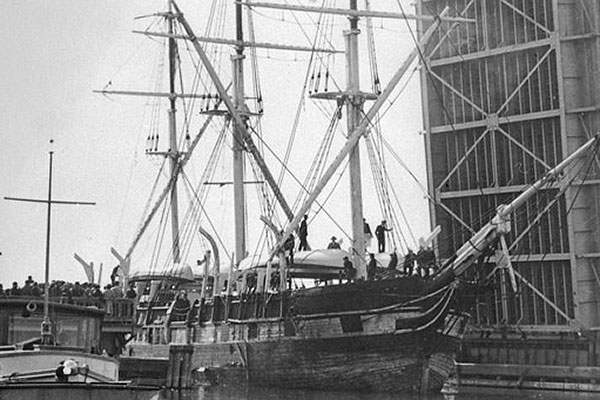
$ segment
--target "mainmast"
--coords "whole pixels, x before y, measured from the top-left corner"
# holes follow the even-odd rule
[[[244,182],[244,168],[245,162],[243,132],[239,131],[244,128],[234,123],[233,158],[233,177],[234,211],[235,253],[237,265],[246,255],[246,212]],[[235,107],[242,116],[244,115],[244,107],[245,97],[244,90],[243,61],[245,57],[244,53],[243,36],[242,9],[242,5],[238,3],[235,7],[236,17],[236,38],[239,44],[236,47],[236,52],[231,57],[233,69],[233,79],[234,101]],[[243,118],[245,124],[247,119]]]
[[[357,142],[351,150],[349,156],[350,192],[353,240],[352,249],[353,263],[357,270],[358,278],[366,277],[365,258],[365,250],[361,175],[359,142]],[[358,27],[359,16],[348,16],[350,23],[350,29],[345,31],[347,83],[346,94],[347,126],[348,132],[354,132],[361,119],[362,108],[365,98],[360,92],[359,73],[358,38],[360,31]],[[350,10],[357,10],[357,0],[350,0]]]
[[[177,70],[177,46],[175,38],[171,37],[168,40],[169,70],[169,92],[171,96],[169,97],[170,106],[168,111],[169,131],[169,148],[167,153],[170,161],[170,168],[171,176],[176,176],[178,172],[179,153],[177,143],[176,116],[176,99],[175,82]],[[175,179],[171,186],[170,197],[172,240],[172,247],[173,263],[180,263],[179,229],[178,208],[177,179]],[[170,0],[169,5],[169,12],[167,17],[168,27],[168,34],[174,35],[174,28],[175,16],[172,11],[172,3]]]

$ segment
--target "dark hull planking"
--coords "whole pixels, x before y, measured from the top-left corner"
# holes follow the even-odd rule
[[[231,344],[194,345],[192,364],[197,365],[206,364],[205,360],[221,360],[218,364],[230,366],[212,369],[210,378],[219,382],[235,376],[235,372],[243,372],[249,381],[257,385],[326,390],[352,390],[363,391],[408,392],[439,391],[453,366],[452,357],[455,343],[437,334],[422,333],[399,335],[390,334],[374,336],[319,339],[285,339],[268,342],[246,342]]]

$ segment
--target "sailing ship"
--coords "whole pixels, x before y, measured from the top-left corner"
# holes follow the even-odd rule
[[[169,0],[167,10],[144,17],[164,22],[165,32],[155,32],[156,22],[141,33],[156,40],[163,39],[168,57],[168,91],[150,92],[102,89],[104,95],[139,95],[168,100],[168,149],[159,150],[159,134],[153,130],[148,136],[148,155],[169,162],[167,183],[147,209],[134,240],[123,255],[113,248],[124,284],[137,286],[137,332],[128,345],[128,377],[140,376],[149,360],[169,360],[169,378],[189,382],[191,377],[215,383],[243,378],[254,384],[323,389],[426,392],[439,390],[453,367],[453,354],[468,319],[470,294],[485,285],[485,277],[474,273],[476,265],[498,245],[505,259],[501,267],[510,274],[505,237],[510,231],[510,214],[545,188],[568,174],[567,169],[597,147],[597,138],[589,141],[508,204],[497,208],[495,217],[450,259],[424,267],[419,275],[405,242],[388,254],[374,254],[375,274],[367,271],[368,245],[365,235],[359,142],[365,141],[372,164],[379,164],[384,141],[378,141],[380,113],[441,23],[472,23],[466,18],[448,16],[447,8],[436,18],[370,10],[370,2],[360,11],[355,0],[346,8],[292,6],[288,4],[235,2],[235,39],[227,39],[197,35],[176,2]],[[245,59],[250,55],[252,77],[257,75],[256,51],[260,48],[306,52],[319,61],[315,73],[306,73],[304,96],[316,101],[329,116],[329,126],[295,206],[290,206],[279,182],[270,170],[264,153],[270,148],[259,132],[265,105],[258,84],[253,85],[253,94],[246,93]],[[429,27],[382,90],[377,71],[371,63],[372,91],[364,93],[359,84],[359,21],[364,21],[370,48],[373,42],[371,18],[424,19]],[[253,32],[253,11],[274,8],[287,12],[346,17],[350,22],[344,29],[346,88],[328,88],[334,81],[325,61],[339,53],[325,33],[336,24],[332,20],[318,19],[316,39],[308,47],[257,42]],[[325,210],[319,196],[345,161],[349,165],[351,229],[349,250],[320,249],[296,251],[290,241],[311,209]],[[218,232],[220,227],[209,218],[207,192],[212,185],[229,186],[230,182],[212,182],[217,159],[228,136],[233,158],[234,250],[227,249]],[[248,184],[256,185],[262,197],[261,233],[257,235],[257,255],[249,255],[246,190]],[[157,215],[171,226],[169,253],[154,251],[133,255]],[[206,158],[206,169],[195,186],[184,172],[200,142],[212,128],[217,132],[217,143]],[[233,46],[231,84],[221,80],[219,73],[226,69],[215,65],[223,46]],[[341,116],[346,115],[345,142],[335,157],[329,157],[331,139]],[[377,191],[389,200],[389,178],[384,167],[376,167]],[[178,185],[183,183],[190,191],[191,204],[180,221]],[[193,58],[192,85],[182,86],[184,49]],[[195,271],[185,257],[198,257],[198,247],[192,243],[200,237],[207,248]],[[384,217],[398,230],[400,223],[388,201],[382,207]],[[217,15],[224,3],[216,1],[208,11],[211,21],[224,21]],[[199,106],[202,121],[192,126],[192,105]],[[420,242],[425,248],[435,242],[438,228]],[[346,258],[357,269],[354,278],[344,268]],[[165,242],[167,227],[162,226],[156,243]],[[247,181],[248,166],[255,173],[256,181]],[[367,101],[373,102],[367,111],[363,110]],[[287,159],[278,159],[287,170]],[[178,121],[178,112],[183,110],[185,116]],[[322,105],[333,100],[334,107]],[[327,30],[320,27],[327,20]],[[243,24],[245,10],[248,23]]]

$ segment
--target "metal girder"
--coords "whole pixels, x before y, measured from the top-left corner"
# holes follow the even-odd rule
[[[510,8],[525,19],[527,21],[533,24],[540,29],[549,34],[552,33],[552,32],[535,20],[533,19],[529,16],[522,10],[505,0],[501,0],[501,4],[505,6]]]
[[[535,155],[532,151],[528,149],[521,143],[515,139],[507,132],[503,129],[499,127],[495,130],[501,133],[510,141],[516,145],[532,158],[543,166],[548,170],[552,168],[543,160]]]
[[[578,321],[573,319],[564,311],[557,305],[552,301],[538,289],[521,274],[516,270],[514,272],[516,277],[530,289],[535,294],[551,307],[559,314],[569,322],[569,324],[578,324]]]
[[[447,213],[464,227],[470,232],[470,233],[475,234],[476,232],[470,225],[465,222],[454,212],[447,206],[440,201],[439,201],[435,203],[443,208]]]
[[[488,113],[472,101],[467,96],[462,93],[451,84],[431,70],[429,72],[431,76],[435,77],[438,81],[449,89],[456,96],[471,106],[472,108],[486,117],[488,116]]]
[[[549,110],[547,111],[542,111],[516,115],[512,115],[509,117],[498,117],[498,125],[528,121],[551,118],[560,117],[560,110]],[[434,127],[430,129],[430,133],[434,134],[451,132],[459,130],[463,130],[484,127],[488,125],[488,119],[477,120],[468,122],[449,125],[443,125]]]
[[[452,199],[468,197],[473,197],[479,195],[483,195],[485,196],[490,195],[509,194],[520,193],[523,189],[523,185],[512,185],[510,186],[502,186],[490,188],[482,188],[467,190],[454,191],[444,192],[440,192],[439,195],[440,199]],[[558,189],[558,187],[551,187]]]
[[[487,120],[481,120],[489,124],[488,120],[493,116],[498,116],[506,107],[513,98],[518,94],[520,90],[529,80],[533,75],[548,58],[549,54],[555,49],[551,46],[549,50],[544,54],[536,64],[516,87],[507,97],[506,101],[500,106],[496,112],[492,114],[485,111],[457,89],[454,86],[432,71],[430,73],[441,83],[449,89],[452,93],[472,107],[477,111],[485,116]],[[504,135],[510,141],[521,148],[522,150],[536,161],[542,164],[546,169],[550,169],[549,166],[521,143],[515,139],[503,129],[499,125],[499,116],[492,127],[485,130],[477,140],[467,151],[459,161],[438,186],[438,190],[457,172],[460,166],[466,161],[468,157],[487,134],[494,131],[498,131]],[[503,117],[507,120],[510,120],[509,117]],[[494,165],[494,169],[497,170],[497,165]]]
[[[478,138],[475,142],[465,153],[461,159],[456,163],[452,169],[440,183],[437,188],[439,191],[443,187],[446,182],[456,173],[462,164],[466,161],[468,157],[471,153],[486,136],[491,130],[487,128]]]
[[[445,40],[449,38],[451,33],[454,29],[460,25],[461,24],[455,23],[447,30],[443,36],[436,45],[430,52],[430,56],[434,54],[441,46],[444,42]],[[460,16],[464,15],[473,5],[475,0],[471,0],[459,14]]]
[[[545,62],[551,53],[555,50],[553,46],[550,46],[550,48],[539,60],[536,64],[522,80],[519,84],[507,98],[505,102],[501,105],[495,113],[500,114],[507,106],[510,102],[518,93],[525,83],[527,83],[533,74],[538,71],[539,67]]]
[[[476,52],[468,53],[468,54],[433,60],[427,61],[432,68],[443,66],[468,62],[516,52],[529,50],[551,46],[554,41],[553,37],[534,41],[522,43]]]

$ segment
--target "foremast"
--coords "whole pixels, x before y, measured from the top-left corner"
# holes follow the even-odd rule
[[[176,93],[175,82],[178,64],[177,39],[185,39],[191,42],[217,91],[218,104],[224,104],[234,125],[233,165],[236,256],[238,262],[246,255],[246,217],[244,183],[245,150],[251,154],[286,216],[289,221],[293,218],[293,214],[250,134],[247,121],[249,116],[245,104],[243,71],[244,48],[249,46],[304,51],[316,51],[335,52],[327,49],[317,49],[298,46],[285,46],[243,41],[241,3],[236,9],[236,41],[200,37],[196,36],[174,0],[168,0],[169,11],[165,13],[153,14],[168,19],[168,32],[162,33],[143,31],[133,31],[149,36],[168,37],[170,75],[169,73],[170,93],[112,90],[99,90],[94,92],[108,94],[159,97],[168,97],[170,101],[169,116],[169,148],[167,152],[147,151],[147,154],[162,155],[170,158],[170,180],[148,214],[124,256],[120,255],[115,249],[111,248],[126,276],[129,269],[130,258],[137,244],[165,199],[169,196],[171,203],[171,219],[173,242],[173,262],[180,262],[179,228],[177,198],[177,184],[178,176],[189,159],[193,149],[208,126],[213,114],[210,114],[187,152],[180,152],[177,147],[176,122],[176,98],[204,98],[197,94]],[[234,83],[233,96],[228,93],[229,86],[225,87],[219,78],[207,55],[200,44],[202,41],[224,44],[232,44],[236,46],[236,53],[232,57],[234,75],[233,79]],[[174,29],[175,21],[179,22],[187,35],[177,34]]]
[[[236,131],[239,135],[237,139],[243,143],[245,150],[251,154],[262,174],[265,180],[271,189],[275,198],[280,205],[288,220],[292,220],[294,216],[289,205],[283,196],[280,189],[268,167],[261,153],[255,144],[250,133],[248,131],[246,113],[242,114],[230,98],[226,89],[208,58],[200,43],[201,39],[196,35],[188,22],[174,0],[171,0],[176,12],[177,18],[187,34],[185,38],[191,42],[214,85],[219,95],[231,117],[235,125]],[[237,43],[237,45],[243,45],[243,43]]]
[[[172,36],[168,40],[169,68],[169,91],[170,95],[169,100],[170,106],[168,111],[169,133],[169,148],[167,154],[169,158],[170,166],[170,173],[173,180],[170,190],[171,232],[172,230],[172,251],[173,263],[176,264],[180,262],[179,224],[178,209],[177,177],[179,170],[178,164],[180,156],[178,149],[177,137],[176,114],[176,95],[175,82],[177,70],[177,46],[176,41]],[[175,20],[172,10],[172,4],[170,0],[169,5],[169,12],[167,16],[168,26],[168,34],[174,35],[174,24]]]
[[[246,208],[244,183],[245,171],[245,159],[243,133],[240,131],[245,128],[235,123],[233,131],[234,137],[232,149],[233,155],[233,184],[234,208],[235,261],[237,265],[246,255],[246,236],[247,232],[246,221]],[[244,74],[244,68],[243,61],[245,57],[244,52],[243,35],[242,8],[241,4],[235,4],[236,22],[236,38],[239,44],[235,46],[236,51],[231,57],[233,68],[233,80],[234,106],[243,117],[244,125],[248,121],[243,112],[245,103]]]

